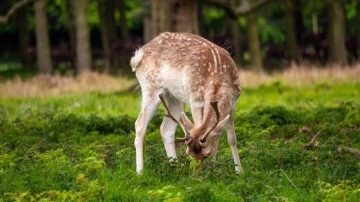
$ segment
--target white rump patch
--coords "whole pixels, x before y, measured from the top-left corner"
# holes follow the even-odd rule
[[[136,69],[142,60],[143,58],[144,52],[142,48],[141,48],[137,50],[136,49],[134,56],[131,58],[130,63],[131,68],[132,66],[132,71],[135,72],[136,70]]]

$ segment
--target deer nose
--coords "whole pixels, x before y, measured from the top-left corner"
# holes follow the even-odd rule
[[[206,153],[205,156],[206,157],[212,156],[211,155],[211,151],[210,151]]]

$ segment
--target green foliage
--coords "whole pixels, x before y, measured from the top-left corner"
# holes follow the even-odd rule
[[[204,5],[202,11],[203,18],[204,22],[203,22],[205,27],[207,27],[207,28],[211,34],[220,34],[222,33],[218,33],[224,28],[224,19],[226,16],[224,11],[220,9],[218,9]]]
[[[285,41],[285,32],[278,26],[274,26],[273,24],[269,23],[267,18],[263,17],[259,17],[257,21],[260,31],[260,39],[262,42],[266,42],[281,43]]]
[[[65,142],[69,140],[74,140],[79,142],[88,139],[91,141],[93,137],[100,135],[115,134],[125,135],[130,133],[133,129],[134,118],[131,118],[125,115],[120,117],[113,117],[103,118],[95,115],[91,115],[88,117],[81,117],[74,114],[57,114],[53,111],[49,110],[43,110],[39,111],[28,111],[20,115],[10,122],[5,116],[0,117],[1,121],[2,129],[1,131],[3,135],[1,137],[2,142],[6,142],[11,147],[25,146],[28,144],[38,144],[45,149],[46,148],[56,144]],[[23,135],[26,134],[20,141],[18,137]]]
[[[175,189],[175,187],[170,185],[162,188],[161,189],[153,190],[148,191],[151,201],[155,201],[174,202],[178,202],[183,201],[183,197],[181,193],[182,192],[177,192],[173,189]]]
[[[340,184],[334,185],[329,184],[331,183],[319,182],[319,186],[321,187],[321,193],[323,194],[324,198],[323,202],[338,201],[358,201],[360,198],[360,184],[354,184],[349,181],[342,181],[338,183]]]
[[[0,100],[0,201],[340,201],[359,201],[360,168],[359,157],[345,148],[360,148],[360,104],[358,100],[358,83],[320,84],[312,86],[291,87],[280,82],[276,82],[245,90],[239,101],[239,107],[236,111],[235,130],[237,135],[239,152],[245,173],[240,175],[235,174],[234,165],[225,135],[220,136],[219,152],[215,158],[206,160],[200,164],[185,154],[185,145],[177,148],[178,160],[168,162],[158,129],[164,114],[163,110],[158,111],[149,126],[145,140],[145,170],[142,176],[135,174],[135,151],[133,147],[135,118],[138,111],[138,102],[131,95],[101,95],[94,93],[72,97],[54,98],[9,98]],[[319,132],[316,142],[312,147],[305,147],[314,135]],[[177,136],[183,136],[179,129]],[[132,110],[131,115],[127,115],[128,110]]]

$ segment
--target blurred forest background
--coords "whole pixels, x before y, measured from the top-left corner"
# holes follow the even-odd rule
[[[229,51],[240,67],[271,71],[277,69],[282,69],[292,64],[300,64],[321,66],[328,65],[335,65],[346,66],[356,63],[360,58],[360,0],[74,0],[1,0],[0,7],[0,73],[26,71],[39,72],[43,74],[62,73],[66,72],[79,73],[91,70],[115,74],[123,74],[130,70],[127,63],[135,49],[150,40],[161,32],[167,31],[196,33],[220,45]]]

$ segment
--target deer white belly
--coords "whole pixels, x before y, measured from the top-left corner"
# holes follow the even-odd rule
[[[162,88],[168,91],[171,95],[179,100],[184,103],[189,103],[189,94],[187,91],[187,78],[184,73],[185,69],[181,69],[170,67],[168,64],[164,63],[166,64],[162,64],[160,72],[161,75],[163,75],[162,78],[161,88]]]

